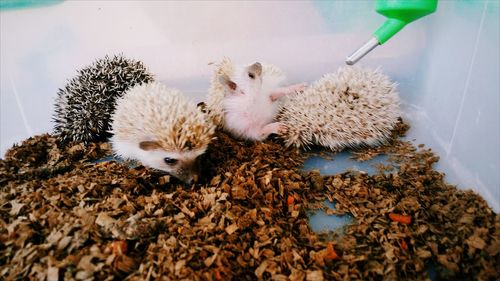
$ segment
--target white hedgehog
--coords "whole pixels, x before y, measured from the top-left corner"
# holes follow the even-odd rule
[[[346,147],[369,146],[376,145],[384,142],[389,136],[400,115],[399,98],[393,83],[381,72],[359,67],[345,67],[340,69],[335,73],[325,75],[314,83],[301,94],[290,96],[284,103],[276,119],[287,128],[280,134],[287,146],[306,147],[310,145],[319,145],[335,151]]]
[[[128,90],[122,97],[117,100],[116,109],[112,117],[112,134],[111,142],[115,154],[126,159],[139,160],[143,165],[167,172],[173,176],[187,183],[191,183],[198,176],[198,166],[197,162],[198,156],[202,155],[213,138],[215,126],[195,104],[190,102],[177,90],[168,88],[160,83],[153,82],[136,86]]]
[[[271,134],[276,134],[282,129],[281,124],[273,121],[278,112],[279,106],[278,99],[283,96],[302,90],[306,87],[305,83],[282,87],[286,78],[284,73],[278,68],[274,66],[265,64],[261,64],[257,62],[250,65],[234,66],[229,59],[225,59],[216,67],[212,79],[207,102],[207,106],[213,121],[235,137],[252,140],[262,140],[266,138]]]

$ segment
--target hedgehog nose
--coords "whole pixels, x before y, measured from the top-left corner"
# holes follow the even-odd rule
[[[190,175],[184,180],[185,184],[186,185],[190,185],[198,182],[198,175],[196,174],[192,174],[194,175]]]

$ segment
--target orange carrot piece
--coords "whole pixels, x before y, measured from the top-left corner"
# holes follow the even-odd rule
[[[221,280],[222,278],[221,274],[220,273],[219,269],[215,269],[215,276],[216,280]]]
[[[406,251],[408,250],[408,246],[406,242],[404,241],[406,240],[402,240],[401,244],[401,248]]]
[[[293,204],[295,200],[295,198],[291,195],[289,195],[287,199],[287,205],[289,206]]]
[[[123,240],[116,240],[118,241],[113,241],[111,244],[111,250],[113,254],[117,255],[121,255],[126,254],[128,246],[127,247],[127,242]]]
[[[392,221],[395,221],[404,224],[410,224],[412,220],[411,216],[407,215],[395,214],[396,213],[391,213],[390,212],[389,217]]]
[[[334,260],[339,258],[339,257],[335,251],[332,243],[328,243],[327,245],[325,257],[323,258],[330,260]]]

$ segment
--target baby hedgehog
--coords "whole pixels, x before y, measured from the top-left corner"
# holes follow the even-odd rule
[[[129,59],[122,56],[114,56],[111,58],[107,56],[105,58],[99,59],[92,64],[78,71],[77,76],[71,79],[63,89],[59,89],[55,103],[55,113],[52,120],[55,121],[54,132],[62,142],[78,141],[86,143],[105,139],[109,136],[108,132],[110,128],[110,117],[114,110],[116,99],[122,95],[127,89],[137,84],[153,81],[153,75],[148,72],[142,62]]]
[[[332,74],[327,74],[313,84],[302,93],[290,97],[284,103],[277,118],[286,128],[281,135],[288,146],[305,147],[312,145],[319,145],[335,151],[346,147],[369,146],[376,145],[384,142],[389,136],[400,115],[399,98],[395,88],[395,84],[390,81],[387,76],[378,71],[357,67],[345,67]]]
[[[177,90],[168,88],[157,82],[150,83],[138,85],[128,90],[122,97],[117,100],[116,109],[112,117],[112,134],[111,141],[113,150],[116,155],[126,159],[137,160],[146,166],[164,171],[189,184],[198,177],[198,157],[204,153],[213,138],[215,126],[197,106],[189,101]]]
[[[274,122],[274,118],[278,112],[279,106],[278,100],[283,96],[303,90],[306,86],[305,83],[282,87],[285,81],[285,74],[275,66],[263,64],[257,62],[249,65],[234,66],[229,59],[224,59],[216,68],[214,75],[212,79],[207,102],[207,106],[214,122],[220,126],[226,131],[239,138],[251,140],[262,140],[266,138],[271,134],[277,134],[282,128],[280,123]]]

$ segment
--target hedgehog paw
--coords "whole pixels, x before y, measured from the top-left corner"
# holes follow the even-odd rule
[[[308,85],[308,83],[306,82],[302,82],[304,83],[296,84],[291,86],[291,90],[294,92],[298,92],[299,93],[304,92]]]
[[[268,124],[261,129],[260,133],[261,139],[264,139],[268,137],[269,135],[274,134],[280,134],[282,123],[278,122],[276,122]]]
[[[279,123],[277,134],[281,136],[286,135],[288,132],[288,126],[283,123]]]
[[[307,88],[308,85],[305,81],[304,83],[296,84],[290,86],[278,88],[274,90],[270,93],[270,97],[272,101],[275,101],[280,98],[287,95],[304,92],[303,91]]]

